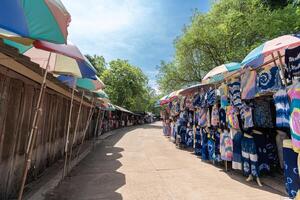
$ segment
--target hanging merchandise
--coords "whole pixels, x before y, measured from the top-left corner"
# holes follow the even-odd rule
[[[214,105],[216,100],[216,94],[215,89],[214,89],[211,87],[210,87],[206,95],[207,103],[209,105]]]
[[[272,117],[273,116],[271,112],[270,103],[267,99],[255,99],[255,100],[253,103],[253,108],[254,106],[253,113],[253,120],[255,127],[268,128],[273,128],[273,124]]]
[[[198,93],[194,95],[193,101],[193,105],[196,109],[197,106],[197,108],[201,107],[201,97],[199,93]]]
[[[219,114],[220,128],[223,129],[226,127],[226,113],[225,109],[221,107],[219,110]]]
[[[219,118],[219,110],[217,105],[214,105],[212,109],[211,120],[211,125],[215,127],[219,126],[220,119]]]
[[[208,140],[207,144],[208,154],[208,160],[213,161],[215,157],[215,143],[212,137],[209,137]]]
[[[221,160],[220,147],[220,133],[215,127],[212,132],[212,136],[214,141],[215,146],[213,147],[215,147],[214,150],[214,158],[213,156],[214,161],[219,162],[221,162],[222,158]]]
[[[241,99],[251,99],[255,98],[255,96],[257,92],[257,82],[256,84],[257,72],[254,70],[249,69],[251,68],[247,68],[244,74],[241,75]]]
[[[207,124],[207,119],[208,109],[206,108],[200,108],[199,113],[200,118],[199,119],[198,125],[201,127],[205,127]]]
[[[239,123],[237,115],[238,115],[238,111],[235,107],[231,106],[227,106],[226,108],[226,112],[227,120],[228,128],[240,129],[239,128]]]
[[[276,140],[276,144],[278,153],[279,160],[281,169],[284,169],[283,162],[283,141],[286,139],[288,139],[287,133],[286,132],[281,130],[277,130]]]
[[[291,133],[293,148],[295,152],[300,153],[300,82],[297,82],[289,89],[288,94],[291,103],[290,106],[291,112],[290,119],[290,123]]]
[[[185,102],[185,108],[188,108],[189,110],[193,110],[193,97],[191,96],[187,96]]]
[[[241,106],[241,110],[240,112],[241,118],[243,122],[243,128],[247,129],[252,127],[254,126],[253,122],[252,113],[252,108],[249,106],[245,104],[243,104],[242,108]]]
[[[293,151],[292,146],[291,140],[284,140],[283,143],[283,154],[284,166],[284,170],[285,184],[286,190],[290,198],[293,199],[296,197],[298,191],[298,197],[300,197],[300,193],[299,192],[300,188],[300,184],[299,171],[297,164],[297,160],[298,154]]]
[[[200,156],[202,151],[200,150],[202,150],[201,139],[200,127],[196,127],[195,138],[195,150],[194,148],[195,155]]]
[[[207,160],[209,159],[208,146],[208,134],[205,128],[201,128],[201,132],[202,138],[201,137],[202,144],[202,148],[201,155],[202,153],[201,159],[203,160]]]
[[[222,83],[218,90],[220,91],[220,99],[221,107],[224,108],[227,106],[228,106],[228,89],[226,84]]]
[[[281,89],[283,90],[278,90],[273,96],[276,109],[276,126],[280,128],[286,127],[289,128],[290,109],[288,95],[285,89]]]
[[[286,49],[285,54],[285,63],[288,69],[288,77],[291,81],[292,80],[294,76],[300,76],[300,46],[297,47],[292,49]]]
[[[258,156],[256,150],[256,145],[253,138],[250,136],[246,134],[245,134],[241,141],[242,155],[242,163],[244,175],[247,176],[252,175],[253,177],[257,177],[259,176],[258,171],[258,166],[257,168],[258,160]]]
[[[241,86],[239,79],[237,78],[235,78],[232,82],[228,84],[229,96],[230,101],[230,105],[235,106],[239,108],[242,104],[241,99],[240,84]]]
[[[211,109],[209,108],[207,109],[206,120],[206,125],[207,127],[211,127]]]
[[[220,147],[221,159],[227,161],[232,161],[233,157],[233,142],[231,137],[227,130],[224,130],[220,137]]]
[[[258,73],[257,78],[257,91],[259,94],[263,94],[263,93],[276,91],[282,88],[282,85],[280,75],[280,71],[278,67],[276,66],[266,66]]]
[[[241,140],[242,142],[243,134],[241,132],[234,129],[230,129],[230,133],[233,139],[233,154],[232,167],[233,169],[242,170],[242,153]]]

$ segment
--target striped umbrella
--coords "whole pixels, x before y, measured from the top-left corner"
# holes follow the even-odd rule
[[[296,47],[300,45],[300,35],[285,35],[273,39],[266,42],[254,49],[245,57],[241,64],[244,68],[249,67],[256,68],[273,59],[274,53],[277,53],[274,55],[284,56],[285,54],[285,50],[288,48],[292,48]]]
[[[101,89],[102,89],[106,86],[105,85],[96,75],[96,79],[82,78],[76,78],[72,76],[61,75],[56,78],[59,80],[70,87],[71,87],[75,84],[75,80],[76,82],[77,87],[91,91],[95,91]]]
[[[230,63],[224,64],[214,68],[206,74],[202,80],[202,81],[207,82],[211,82],[223,80],[224,76],[224,74],[240,69],[241,67],[240,63],[234,62]]]
[[[60,0],[36,0],[32,1],[28,0],[2,0],[0,8],[0,28],[5,29],[5,30],[19,35],[25,38],[31,38],[35,40],[42,40],[61,44],[66,42],[68,33],[67,28],[71,20],[71,16],[70,15]],[[29,42],[24,38],[24,43]],[[22,38],[18,40],[22,42]],[[3,35],[6,37],[9,35]],[[0,33],[0,38],[2,35]],[[14,39],[15,37],[10,38]]]
[[[55,74],[71,75],[80,78],[87,78],[96,79],[96,71],[90,62],[81,54],[79,50],[76,46],[71,44],[69,45],[57,45],[44,42],[40,42],[38,41],[33,43],[39,48],[32,45],[27,46],[5,39],[4,41],[5,43],[18,49],[20,53],[26,56],[30,57],[31,61],[32,61],[38,64],[43,68],[46,69],[48,63],[49,65],[48,71],[49,71]],[[44,49],[37,49],[42,48]]]

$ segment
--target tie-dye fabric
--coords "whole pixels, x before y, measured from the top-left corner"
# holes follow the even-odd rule
[[[219,126],[220,119],[219,118],[219,110],[217,106],[215,104],[212,109],[211,124],[211,125],[217,127],[215,126]]]
[[[297,47],[292,49],[286,49],[285,54],[285,62],[288,69],[288,74],[290,79],[291,79],[295,76],[300,76],[300,46]]]
[[[251,99],[255,98],[255,96],[257,92],[256,84],[257,72],[254,70],[251,71],[250,68],[243,74],[242,73],[241,80],[241,99]]]
[[[236,108],[232,106],[227,106],[226,109],[227,123],[229,128],[239,129],[239,123],[238,118],[237,116],[238,112]]]
[[[299,82],[295,84],[289,89],[288,93],[291,103],[291,110],[290,121],[291,135],[293,148],[295,152],[299,153],[300,151],[300,82]]]
[[[207,93],[207,104],[210,105],[214,105],[216,100],[216,95],[215,90],[216,89],[210,88]]]
[[[290,108],[289,101],[287,92],[285,91],[287,90],[278,90],[273,96],[276,109],[276,126],[279,127],[288,127],[289,129]]]
[[[235,107],[240,107],[242,105],[241,98],[240,85],[240,81],[237,79],[234,80],[234,81],[228,84],[229,95],[230,101],[230,105],[237,106]]]
[[[199,118],[198,125],[201,127],[205,127],[207,124],[207,115],[208,109],[206,108],[201,108],[199,111]]]
[[[276,91],[282,88],[281,80],[279,72],[279,68],[276,66],[270,67],[268,66],[258,73],[257,79],[257,83],[258,93],[262,94],[263,93],[269,92]]]
[[[252,112],[252,108],[250,107],[251,106],[243,105],[240,112],[242,120],[243,120],[243,127],[246,128],[250,128],[254,126],[253,121]]]
[[[233,142],[231,137],[227,130],[223,130],[225,131],[221,134],[220,141],[220,147],[221,159],[227,161],[232,161],[233,157]]]

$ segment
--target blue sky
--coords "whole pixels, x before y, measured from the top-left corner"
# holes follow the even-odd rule
[[[170,61],[174,53],[173,40],[180,35],[184,25],[189,23],[194,9],[204,12],[208,11],[210,4],[210,0],[83,0],[62,0],[72,17],[72,21],[69,28],[69,39],[74,43],[78,45],[84,54],[92,54],[103,55],[107,61],[119,58],[129,60],[131,64],[140,67],[149,78],[149,83],[153,88],[157,89],[155,78],[157,71],[156,66],[163,60]]]

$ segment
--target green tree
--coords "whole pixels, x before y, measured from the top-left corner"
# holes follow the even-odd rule
[[[118,59],[119,60],[114,60],[109,63],[109,67],[102,73],[101,78],[107,86],[105,90],[108,94],[112,103],[126,108],[130,110],[137,111],[146,111],[149,107],[149,101],[150,89],[148,86],[148,79],[143,73],[140,68],[136,67],[132,65],[126,60],[122,60]]]
[[[201,13],[196,10],[190,24],[184,27],[182,35],[177,38],[174,42],[176,52],[173,61],[169,63],[162,62],[159,68],[158,82],[162,91],[168,91],[199,81],[211,69],[222,64],[230,62],[240,62],[250,51],[261,43],[281,35],[299,32],[300,28],[300,11],[299,6],[295,6],[295,3],[290,3],[283,5],[278,9],[274,9],[261,0],[218,0],[213,4],[211,10],[207,13]]]
[[[89,55],[85,55],[86,57],[95,68],[97,71],[97,75],[100,76],[101,76],[101,75],[105,70],[107,66],[107,64],[103,56],[93,55],[94,56]]]

